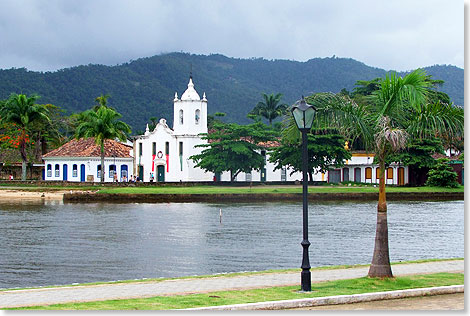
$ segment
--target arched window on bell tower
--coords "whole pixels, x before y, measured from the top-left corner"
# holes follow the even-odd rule
[[[179,120],[181,126],[183,123],[183,110],[180,110],[179,113]]]
[[[195,112],[195,124],[198,125],[200,121],[200,111],[198,108]]]

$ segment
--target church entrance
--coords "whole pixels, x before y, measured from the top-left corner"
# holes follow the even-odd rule
[[[157,181],[160,182],[164,182],[165,180],[165,169],[163,165],[159,165],[158,167],[157,165]]]

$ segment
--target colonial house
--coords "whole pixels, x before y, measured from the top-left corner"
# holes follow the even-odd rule
[[[346,161],[342,169],[335,169],[328,172],[327,180],[329,183],[348,182],[379,184],[379,177],[380,169],[377,165],[373,163],[374,159],[374,154],[363,152],[353,152],[351,159]],[[408,167],[401,164],[394,163],[387,167],[385,175],[386,184],[400,185],[404,185],[408,183]]]
[[[100,182],[102,175],[105,177],[105,182],[112,182],[116,173],[119,181],[126,181],[133,173],[133,158],[132,154],[133,150],[132,146],[113,140],[105,140],[104,146],[105,154],[104,172],[102,173],[101,160],[101,153],[100,146],[96,145],[94,138],[72,140],[60,147],[44,155],[43,156],[45,169],[44,180],[49,180],[79,182]]]
[[[379,184],[379,175],[380,169],[377,165],[373,163],[374,158],[374,154],[370,154],[363,152],[353,152],[350,160],[347,160],[342,168],[329,170],[325,173],[317,172],[313,174],[313,181],[330,183],[351,182],[375,184]],[[259,171],[254,170],[250,173],[239,173],[234,181],[248,181],[266,182],[279,181],[300,181],[303,175],[299,172],[292,173],[291,167],[285,167],[275,170],[275,164],[269,162],[269,153],[261,152],[265,157],[265,167]],[[403,185],[408,184],[408,167],[403,165],[394,163],[388,167],[385,176],[386,184],[393,185]],[[230,173],[225,172],[218,178],[222,181],[230,181]]]

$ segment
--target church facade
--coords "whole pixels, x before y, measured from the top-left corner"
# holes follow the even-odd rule
[[[169,128],[165,118],[160,119],[154,130],[150,131],[148,125],[144,134],[136,137],[134,141],[134,165],[135,175],[145,182],[182,182],[211,181],[214,175],[196,167],[190,156],[200,153],[202,149],[194,146],[208,142],[200,137],[200,133],[207,133],[207,100],[204,92],[202,100],[194,87],[191,76],[187,88],[179,99],[176,92],[174,100],[173,128]]]

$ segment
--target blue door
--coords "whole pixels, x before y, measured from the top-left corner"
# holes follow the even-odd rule
[[[85,182],[85,164],[81,164],[80,169],[80,180],[81,182]]]
[[[67,181],[67,176],[68,168],[67,164],[64,164],[63,167],[63,181]]]

